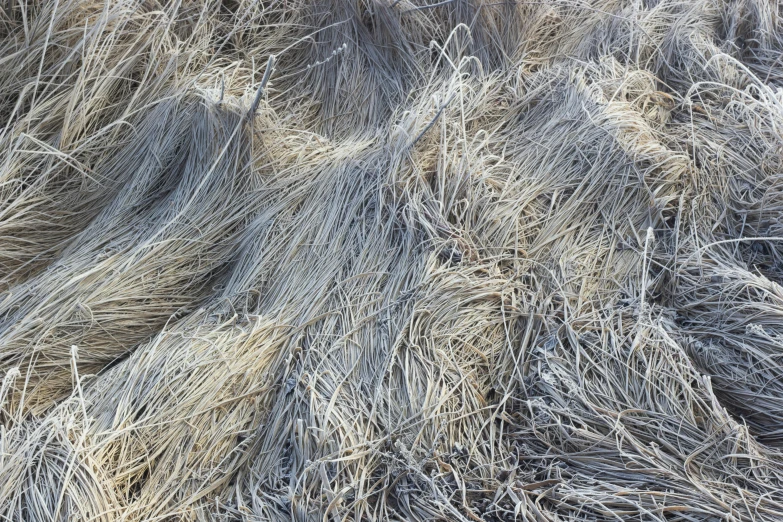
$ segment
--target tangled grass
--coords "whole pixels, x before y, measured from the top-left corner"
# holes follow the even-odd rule
[[[546,0],[346,0],[40,1],[7,2],[0,14],[0,519],[30,522],[170,520],[324,521],[353,520],[776,522],[783,518],[783,5],[777,0]]]

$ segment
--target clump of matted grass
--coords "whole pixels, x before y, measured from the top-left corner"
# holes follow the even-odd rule
[[[783,518],[781,315],[780,153],[783,116],[780,7],[753,2],[662,1],[642,3],[361,0],[96,4],[75,0],[64,3],[16,3],[0,16],[0,69],[16,73],[0,79],[2,163],[0,272],[0,516],[12,520],[283,520],[776,521]]]
[[[72,238],[83,229],[133,175],[135,168],[127,156],[147,156],[144,140],[155,137],[154,124],[147,115],[155,102],[168,94],[178,60],[168,41],[169,27],[160,19],[116,5],[104,7],[80,2],[67,2],[62,4],[20,5],[9,4],[12,17],[21,17],[19,25],[2,43],[3,60],[0,64],[0,112],[3,118],[0,142],[3,158],[0,164],[0,234],[4,238],[0,253],[0,286],[5,289],[45,267]]]
[[[144,153],[127,158],[139,167],[133,179],[47,271],[9,290],[3,302],[2,328],[3,368],[17,368],[22,373],[8,398],[7,410],[44,409],[72,388],[71,364],[78,348],[78,367],[82,373],[95,373],[130,350],[135,344],[154,334],[174,314],[181,314],[211,292],[216,276],[233,255],[235,238],[254,209],[254,196],[262,181],[250,164],[249,124],[245,112],[208,98],[183,101],[183,110],[160,115],[161,133]],[[58,292],[48,293],[47,288],[60,288]]]

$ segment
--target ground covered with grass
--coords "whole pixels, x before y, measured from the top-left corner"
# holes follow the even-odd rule
[[[24,522],[193,520],[291,521],[781,522],[783,512],[783,4],[778,0],[12,0],[0,6],[0,519]]]

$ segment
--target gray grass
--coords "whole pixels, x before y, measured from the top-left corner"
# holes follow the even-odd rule
[[[9,520],[175,520],[322,521],[352,520],[571,521],[777,521],[783,519],[783,233],[780,222],[783,205],[783,8],[776,3],[685,0],[651,2],[318,0],[91,3],[10,2],[0,16],[0,424],[0,517]]]

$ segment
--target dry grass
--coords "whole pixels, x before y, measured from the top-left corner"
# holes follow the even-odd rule
[[[69,520],[179,520],[318,521],[359,520],[776,522],[783,519],[783,63],[783,4],[753,0],[567,1],[402,0],[132,1],[7,2],[0,17],[0,519],[33,522]]]

